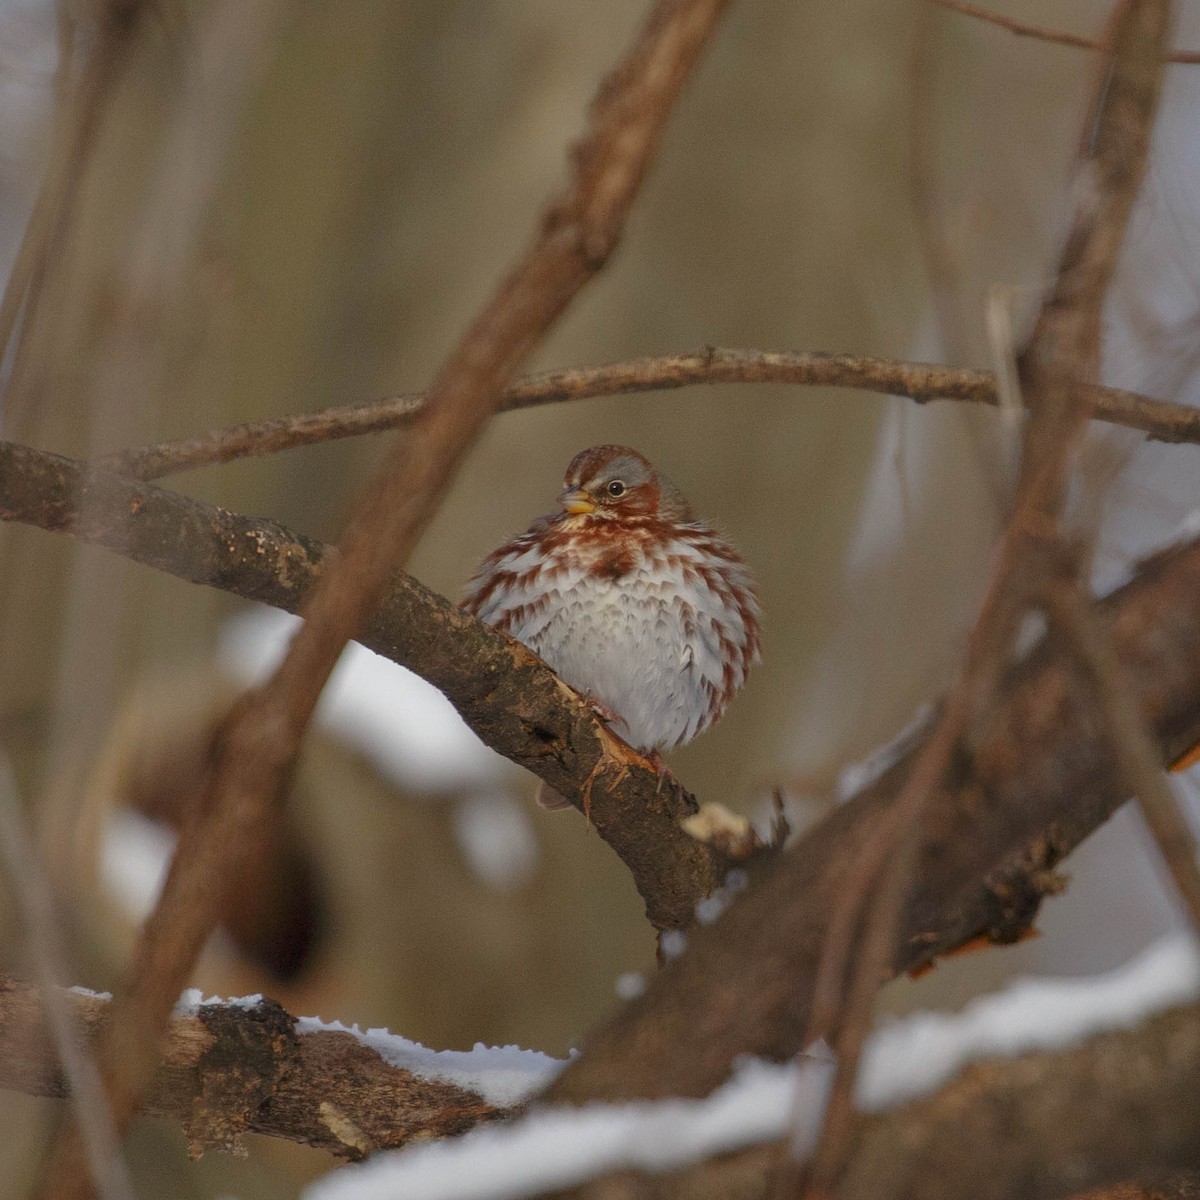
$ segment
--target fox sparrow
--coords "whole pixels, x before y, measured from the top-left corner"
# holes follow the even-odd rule
[[[620,736],[636,749],[653,754],[686,743],[718,719],[743,684],[751,664],[759,659],[759,605],[750,571],[735,550],[708,525],[695,519],[680,490],[641,454],[625,446],[603,445],[580,452],[567,468],[560,512],[542,518],[486,558],[469,584],[463,607],[527,645],[594,706]]]

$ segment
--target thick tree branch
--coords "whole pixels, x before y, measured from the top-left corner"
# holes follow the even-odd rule
[[[594,367],[556,370],[520,379],[504,392],[497,411],[508,411],[569,401],[714,384],[792,384],[853,389],[912,399],[917,402],[954,401],[999,405],[995,379],[990,371],[825,352],[748,350],[707,347],[688,352],[642,358]],[[317,412],[243,423],[188,438],[126,449],[97,460],[96,466],[148,480],[202,466],[269,454],[302,446],[409,426],[426,406],[426,393],[412,393],[384,401],[329,408]],[[1095,387],[1088,390],[1094,418],[1147,433],[1152,440],[1200,443],[1200,410],[1121,390]]]
[[[682,929],[692,922],[695,903],[717,887],[729,864],[719,853],[680,830],[679,819],[697,811],[694,799],[674,781],[662,778],[608,730],[587,705],[527,648],[478,621],[408,576],[398,573],[359,639],[367,647],[409,668],[441,689],[485,742],[578,803],[590,783],[592,825],[625,862],[645,903],[649,920],[658,929]],[[250,518],[147,484],[92,469],[80,462],[0,441],[0,518],[72,535],[188,581],[217,588],[292,612],[300,611],[331,550],[272,521]]]
[[[888,821],[923,745],[924,738],[877,779],[771,863],[714,926],[692,928],[686,952],[651,979],[647,991],[596,1032],[547,1093],[547,1100],[586,1100],[705,1094],[721,1082],[740,1053],[786,1058],[800,1049],[809,1026],[813,985],[829,922],[858,860]],[[932,810],[891,966],[895,973],[915,969],[977,934],[1008,941],[1028,927],[1043,897],[1058,888],[1054,867],[1126,800],[1103,721],[1096,712],[1090,680],[1045,642],[1005,675],[990,711],[981,718],[969,752],[962,753],[945,785],[947,794]],[[1171,762],[1200,738],[1200,541],[1171,548],[1143,565],[1130,583],[1094,607],[1163,762]]]
[[[377,1149],[401,1146],[413,1139],[455,1135],[478,1123],[510,1115],[462,1087],[394,1067],[352,1034],[335,1030],[297,1034],[295,1019],[272,1000],[253,1005],[213,1003],[172,1019],[162,1045],[162,1058],[144,1108],[147,1114],[179,1122],[195,1155],[209,1148],[233,1149],[245,1133],[258,1133],[324,1149],[339,1157],[359,1158]],[[64,1098],[69,1088],[44,1017],[36,988],[0,975],[0,1086],[30,1095]],[[103,996],[59,990],[60,996],[89,1042],[95,1044],[112,1004]]]
[[[877,843],[887,847],[888,862],[870,881],[874,895],[856,946],[857,958],[834,1029],[837,1063],[821,1137],[809,1167],[807,1197],[826,1196],[848,1161],[853,1124],[853,1095],[861,1052],[873,1019],[875,992],[887,975],[901,927],[903,905],[912,888],[927,823],[955,753],[970,731],[972,717],[989,707],[1003,667],[1009,660],[1019,621],[1056,563],[1060,516],[1074,464],[1074,450],[1090,415],[1082,384],[1095,379],[1099,358],[1102,306],[1146,165],[1163,70],[1161,60],[1170,16],[1169,0],[1116,0],[1103,72],[1093,99],[1091,129],[1078,165],[1079,195],[1053,282],[1019,362],[1031,413],[1023,431],[1021,468],[1013,509],[961,667],[939,719],[896,802],[892,821],[883,825]],[[853,912],[865,903],[861,878],[858,891],[848,890],[842,904]],[[849,956],[849,937],[844,945],[829,944],[837,971]],[[828,956],[818,970],[821,995],[836,989],[823,983],[831,968]],[[835,912],[835,922],[845,936],[854,925]],[[829,1014],[816,1010],[815,1034]],[[882,852],[871,849],[868,862]]]

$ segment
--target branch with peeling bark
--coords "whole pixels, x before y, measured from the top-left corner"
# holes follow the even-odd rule
[[[179,1122],[194,1156],[208,1149],[235,1149],[245,1133],[256,1133],[319,1148],[343,1158],[357,1159],[375,1150],[402,1146],[412,1140],[456,1135],[479,1123],[512,1115],[462,1087],[395,1067],[350,1032],[327,1030],[297,1033],[296,1019],[272,1000],[252,1004],[211,1002],[172,1019],[163,1042],[161,1060],[144,1108],[147,1114]],[[35,987],[0,976],[0,1086],[31,1095],[62,1098],[69,1092]],[[59,989],[59,995],[87,1041],[95,1044],[112,1005],[108,997]]]

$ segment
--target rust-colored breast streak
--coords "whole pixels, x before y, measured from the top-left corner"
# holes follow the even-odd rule
[[[604,553],[599,557],[590,569],[590,574],[598,578],[618,580],[632,572],[636,564],[636,555],[632,548],[622,545]]]

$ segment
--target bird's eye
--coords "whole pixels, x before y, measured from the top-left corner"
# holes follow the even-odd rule
[[[610,496],[616,498],[622,496],[626,490],[626,486],[621,480],[613,480],[607,486],[607,491]]]

